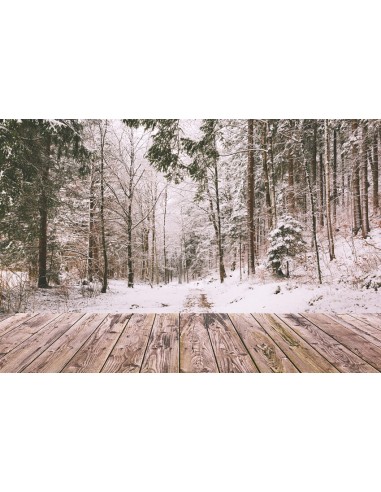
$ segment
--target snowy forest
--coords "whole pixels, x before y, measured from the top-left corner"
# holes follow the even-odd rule
[[[208,119],[204,120],[159,119],[145,120],[13,120],[0,120],[0,312],[18,312],[29,310],[129,310],[153,312],[191,310],[251,311],[322,310],[376,310],[379,303],[378,289],[381,285],[381,232],[379,163],[381,158],[381,120]]]

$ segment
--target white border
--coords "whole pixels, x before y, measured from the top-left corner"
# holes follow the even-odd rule
[[[378,1],[364,0],[360,3],[352,1],[206,1],[72,1],[59,2],[11,0],[0,3],[1,43],[0,117],[142,117],[331,118],[377,118],[381,117]],[[378,481],[377,444],[379,440],[380,377],[371,375],[150,375],[144,376],[0,375],[0,402],[2,483],[4,490],[53,491],[107,490],[162,491],[215,491],[252,489],[272,491],[373,490]]]

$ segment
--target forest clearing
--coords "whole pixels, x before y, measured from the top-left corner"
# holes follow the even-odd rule
[[[381,221],[379,200],[380,120],[0,120],[0,311],[4,313],[49,311],[166,313],[177,312],[378,312],[381,281]]]

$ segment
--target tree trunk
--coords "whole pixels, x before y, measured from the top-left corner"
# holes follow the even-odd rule
[[[49,181],[50,161],[50,153],[51,141],[49,136],[46,151],[46,156],[43,152],[41,158],[42,160],[41,165],[42,167],[39,202],[39,232],[38,265],[38,288],[49,288],[47,277],[47,244],[48,238],[47,234],[48,224],[48,198],[46,189]]]
[[[163,229],[163,243],[164,263],[164,283],[167,284],[168,282],[168,269],[167,260],[166,239],[166,224],[167,204],[167,187],[165,187],[164,198],[164,208]]]
[[[44,190],[42,190],[40,195],[39,206],[39,239],[38,276],[38,288],[47,288],[49,287],[47,279],[47,224],[48,220],[47,207],[47,198]]]
[[[157,193],[157,189],[155,185],[155,190],[153,198],[153,201],[155,204],[152,210],[152,234],[151,255],[151,284],[153,285],[155,280],[156,258],[156,207]]]
[[[311,211],[312,229],[313,243],[314,243],[316,259],[317,271],[318,272],[319,284],[322,284],[322,280],[320,263],[320,259],[317,238],[317,229],[316,210],[315,199],[309,173],[306,159],[304,157],[303,161],[306,178],[309,194]]]
[[[179,270],[178,277],[178,283],[181,284],[182,284],[183,270],[183,263],[182,252],[180,252],[180,256],[178,262],[178,272]]]
[[[326,215],[327,232],[328,240],[330,261],[335,260],[334,243],[332,225],[330,196],[331,192],[330,179],[330,168],[329,164],[330,160],[330,148],[329,143],[328,122],[326,119],[324,124],[325,134],[325,158],[324,162],[325,178],[325,193]]]
[[[134,190],[134,184],[133,182],[135,174],[134,167],[134,161],[135,159],[133,143],[131,143],[131,153],[130,157],[131,163],[129,173],[128,197],[127,220],[127,238],[128,242],[127,247],[127,254],[128,276],[128,288],[134,288],[134,267],[133,263],[132,242],[132,206]]]
[[[101,139],[100,142],[100,190],[101,194],[100,207],[101,234],[102,241],[103,263],[103,275],[102,282],[101,293],[106,293],[108,285],[108,263],[107,248],[105,232],[105,224],[104,205],[105,201],[104,194],[105,189],[104,166],[104,154],[105,140],[107,129],[107,121],[106,119],[104,130],[101,123],[99,125]]]
[[[142,262],[141,277],[143,281],[149,280],[148,279],[148,265],[149,243],[149,230],[147,227],[143,227],[142,234]]]
[[[373,147],[372,170],[372,181],[373,185],[372,192],[373,190],[372,196],[373,214],[379,214],[379,188],[378,184],[379,176],[379,166],[378,143],[378,133],[375,129],[373,136],[373,142],[372,149]]]
[[[226,273],[224,265],[224,255],[222,238],[221,217],[220,207],[219,192],[218,164],[218,158],[214,158],[214,166],[213,173],[215,194],[216,210],[214,210],[213,201],[210,189],[208,180],[208,176],[206,176],[206,181],[205,183],[209,201],[210,214],[209,217],[215,231],[216,236],[217,250],[217,256],[220,281],[222,284],[226,277]]]
[[[332,204],[333,218],[334,223],[336,223],[337,209],[337,199],[338,195],[337,190],[337,131],[335,127],[333,130],[333,172],[332,176],[333,180],[333,200]]]
[[[217,217],[218,229],[218,241],[219,263],[219,268],[220,278],[221,284],[226,277],[226,273],[224,265],[224,255],[222,235],[221,218],[220,205],[219,192],[218,169],[218,163],[216,158],[214,164],[214,176],[215,180],[216,200]]]
[[[288,160],[287,158],[288,166],[288,179],[287,208],[288,212],[293,216],[295,212],[295,204],[294,171],[294,159],[291,153],[291,151],[289,148],[288,153]]]
[[[276,226],[277,222],[277,213],[276,194],[276,190],[275,192],[276,186],[275,172],[274,161],[273,138],[272,131],[270,137],[270,151],[271,163],[270,161],[271,167],[271,192],[273,207],[273,225]]]
[[[312,184],[312,188],[314,191],[316,187],[317,175],[317,133],[318,125],[317,120],[314,120],[313,127],[313,135],[312,156],[312,163],[311,167],[312,181],[311,186]]]
[[[242,279],[242,237],[241,232],[240,230],[239,239],[239,266],[240,278],[240,282]]]
[[[344,207],[346,203],[345,183],[346,173],[346,164],[345,157],[344,142],[345,144],[343,132],[339,132],[340,146],[341,168],[341,205]],[[348,203],[348,198],[347,201]]]
[[[362,123],[362,144],[360,178],[361,178],[361,191],[362,213],[362,221],[361,225],[362,233],[363,238],[366,238],[370,230],[369,220],[368,199],[368,157],[367,134],[367,127],[366,123]]]
[[[262,124],[262,155],[263,171],[265,191],[265,198],[267,217],[268,226],[271,231],[273,224],[273,217],[272,210],[270,193],[269,176],[268,166],[267,151],[267,138],[268,126],[267,121]]]
[[[355,139],[352,144],[352,163],[353,167],[352,174],[352,190],[353,212],[353,234],[357,235],[361,227],[362,223],[362,212],[361,208],[360,187],[360,168],[358,147],[357,136],[357,132],[358,124],[356,120],[352,120],[352,137]]]
[[[128,277],[128,288],[134,288],[134,270],[133,266],[132,243],[132,198],[129,201],[127,212],[127,255]]]
[[[254,119],[248,119],[248,154],[247,177],[247,223],[248,245],[248,274],[255,274],[255,229],[254,218],[255,196],[255,180],[254,157],[254,134],[253,136],[254,128]]]
[[[89,199],[89,225],[88,248],[87,273],[87,279],[91,282],[93,281],[94,271],[94,254],[95,232],[95,202],[94,183],[95,179],[94,172],[94,165],[91,168],[90,182]]]
[[[324,172],[323,161],[323,157],[322,153],[320,153],[319,158],[319,212],[320,226],[324,228]]]

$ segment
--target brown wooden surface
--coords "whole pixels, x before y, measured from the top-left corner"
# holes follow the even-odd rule
[[[124,331],[115,345],[106,362],[103,367],[101,372],[122,373],[132,373],[140,371],[144,355],[152,329],[155,317],[155,314],[133,314]]]
[[[253,316],[249,314],[229,314],[230,318],[245,346],[255,362],[260,372],[299,372],[295,366],[275,343]]]
[[[274,315],[268,314],[255,314],[254,316],[269,335],[277,344],[298,369],[301,372],[338,372],[336,368],[323,357],[310,345],[306,342],[298,335],[285,323],[281,319]]]
[[[381,318],[375,314],[355,314],[357,315],[351,314],[351,317],[355,319],[356,320],[362,320],[366,322],[368,324],[372,326],[381,332]]]
[[[7,333],[8,331],[12,330],[18,326],[25,321],[32,318],[33,317],[37,315],[35,314],[24,313],[20,313],[12,316],[8,316],[6,317],[0,321],[0,337]]]
[[[156,373],[168,373],[179,372],[179,314],[163,314],[156,317],[142,365],[141,372]]]
[[[349,315],[342,314],[338,315],[334,315],[330,314],[329,317],[336,321],[341,325],[348,327],[352,331],[374,344],[381,347],[381,331],[369,324],[360,319],[357,319]]]
[[[334,339],[305,318],[297,314],[288,314],[284,315],[277,315],[308,343],[313,347],[334,366],[341,372],[377,372],[374,368],[365,362],[359,357],[345,347],[341,345]]]
[[[70,313],[58,317],[35,334],[16,347],[11,353],[0,359],[0,372],[20,372],[44,352],[75,323],[79,321],[82,317],[77,314]]]
[[[29,318],[16,328],[10,330],[0,338],[0,356],[4,356],[27,339],[42,329],[46,325],[58,318],[64,316],[57,314],[53,315],[45,313]]]
[[[360,335],[351,328],[346,326],[340,322],[336,321],[332,318],[323,314],[308,314],[303,315],[324,331],[331,336],[338,342],[350,350],[377,369],[379,372],[381,369],[381,347],[369,342],[368,337],[364,335]]]
[[[105,318],[107,314],[86,314],[81,320],[70,328],[44,352],[29,365],[25,368],[23,372],[60,372],[79,349]]]
[[[333,315],[313,313],[287,314],[222,314],[212,313],[200,314],[186,313],[168,314],[46,313],[32,314],[18,314],[0,319],[0,372],[145,372],[149,373],[256,372],[362,372],[368,373],[381,371],[381,316],[377,314],[347,314]]]
[[[95,331],[82,346],[71,360],[65,366],[62,372],[100,372],[114,346],[130,318],[131,314],[109,314],[101,323]]]
[[[208,313],[204,315],[205,325],[209,332],[219,371],[228,373],[235,372],[258,372],[257,367],[248,353],[237,333],[228,315],[224,314]]]
[[[202,314],[185,314],[180,316],[180,350],[181,372],[190,372],[194,373],[211,372],[219,372],[209,335],[204,322],[204,318]]]

